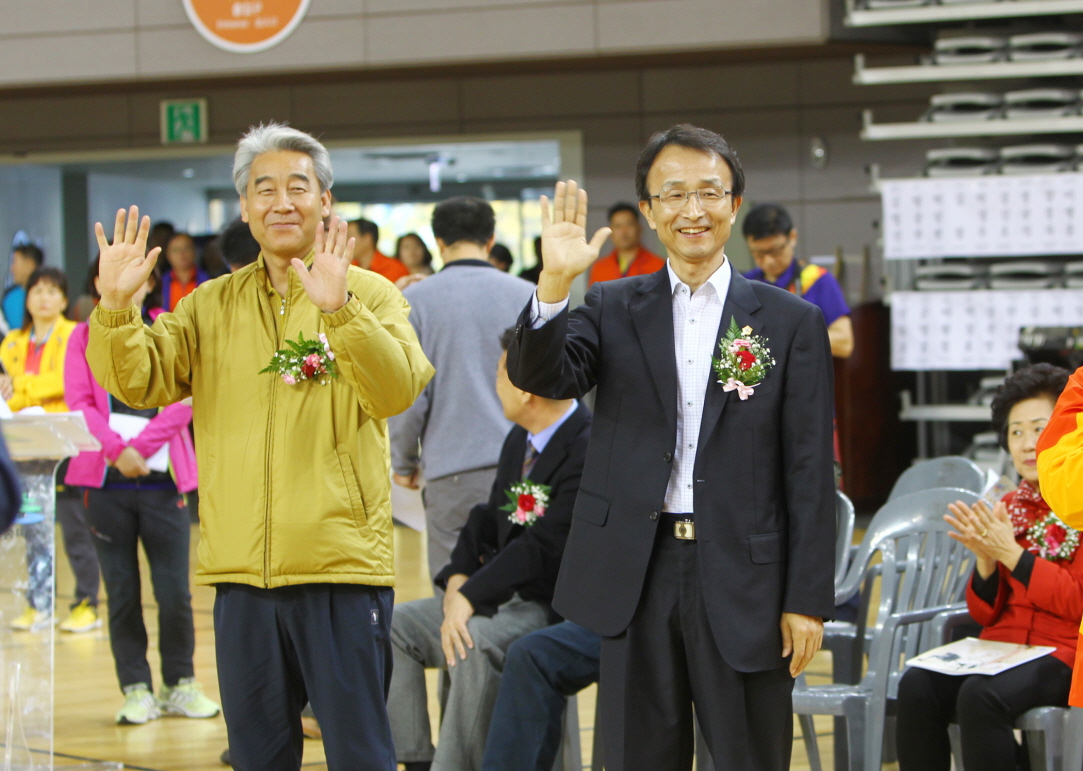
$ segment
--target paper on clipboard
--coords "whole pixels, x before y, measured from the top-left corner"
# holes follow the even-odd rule
[[[1032,646],[984,640],[973,638],[966,638],[955,642],[929,650],[906,662],[907,666],[913,666],[949,675],[995,675],[1052,653],[1057,649],[1051,646]]]
[[[119,413],[111,413],[109,417],[109,426],[127,442],[142,432],[149,422],[147,418]],[[168,442],[160,447],[151,457],[146,459],[147,466],[152,471],[164,472],[168,471],[169,454]]]

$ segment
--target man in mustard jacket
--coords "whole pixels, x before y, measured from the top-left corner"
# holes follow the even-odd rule
[[[111,246],[99,222],[101,304],[91,316],[87,359],[101,385],[133,408],[157,407],[192,396],[201,492],[201,532],[196,583],[217,586],[214,614],[219,680],[233,767],[241,771],[298,770],[302,755],[301,709],[309,699],[321,726],[329,769],[395,771],[395,758],[385,705],[391,666],[389,631],[393,599],[393,553],[386,418],[407,409],[434,374],[408,321],[409,305],[390,281],[350,265],[354,243],[336,216],[325,234],[323,220],[330,216],[332,173],[327,149],[309,135],[276,123],[253,128],[239,141],[233,172],[242,212],[262,250],[256,263],[204,284],[147,328],[130,299],[154,269],[158,249],[145,253],[150,218],[139,219],[138,208],[118,212]],[[303,339],[327,341],[321,366],[337,370],[337,377],[260,373],[273,355]]]

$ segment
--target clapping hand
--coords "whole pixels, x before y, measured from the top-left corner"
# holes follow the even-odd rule
[[[323,222],[318,223],[315,238],[315,252],[311,269],[307,268],[301,259],[293,258],[291,262],[311,302],[327,314],[336,311],[345,305],[348,299],[346,275],[353,258],[355,239],[347,237],[347,225],[336,216],[332,219],[325,238]]]
[[[132,306],[135,294],[147,281],[154,269],[161,249],[157,247],[146,253],[146,245],[150,227],[150,217],[144,216],[140,222],[138,207],[133,205],[126,213],[123,209],[117,211],[115,223],[113,243],[109,244],[106,239],[104,229],[100,222],[95,223],[95,233],[100,251],[99,268],[99,286],[102,306],[109,310],[123,310]]]
[[[978,573],[985,579],[992,574],[998,561],[1013,571],[1024,550],[1015,539],[1013,526],[1005,504],[999,501],[993,509],[982,499],[971,506],[961,501],[948,505],[952,513],[943,517],[957,532],[949,532],[949,536],[963,544],[976,555]]]
[[[612,231],[607,227],[600,228],[588,244],[586,239],[587,193],[578,187],[575,181],[556,183],[551,213],[549,199],[545,196],[541,197],[543,267],[539,280],[538,298],[543,302],[559,302],[568,296],[571,283],[576,277],[588,269],[598,257],[601,247]]]

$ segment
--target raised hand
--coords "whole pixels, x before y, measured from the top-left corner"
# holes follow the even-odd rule
[[[106,239],[104,229],[100,222],[95,223],[95,233],[100,252],[99,267],[99,288],[102,306],[109,310],[122,310],[132,306],[135,294],[147,281],[154,269],[161,249],[157,247],[146,253],[146,244],[150,228],[150,217],[144,216],[140,222],[138,206],[133,206],[127,211],[119,209],[116,216],[113,241],[111,246]]]
[[[550,213],[550,200],[545,196],[541,196],[543,270],[539,279],[538,298],[543,302],[558,302],[567,297],[571,282],[579,275],[588,269],[598,257],[601,247],[612,231],[607,227],[600,228],[589,242],[586,240],[587,192],[579,188],[575,181],[557,183]]]
[[[355,242],[353,238],[346,239],[347,225],[336,216],[332,220],[325,239],[323,222],[318,223],[315,238],[315,253],[311,269],[307,268],[301,259],[293,258],[291,262],[311,302],[324,312],[331,313],[343,307],[348,299],[347,283],[346,279],[348,268],[352,261]]]

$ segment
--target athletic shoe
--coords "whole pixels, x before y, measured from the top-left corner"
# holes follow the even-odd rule
[[[68,617],[58,625],[60,630],[72,633],[82,633],[102,627],[102,621],[97,612],[96,606],[90,605],[88,600],[84,599],[73,609]]]
[[[40,611],[27,607],[25,611],[11,622],[10,626],[13,630],[22,631],[39,631],[46,628],[54,622],[51,614],[46,611]]]
[[[201,688],[195,681],[194,677],[181,679],[176,686],[170,687],[163,684],[159,698],[159,704],[164,714],[192,718],[208,718],[216,716],[220,711],[220,706],[203,695]]]
[[[158,703],[146,683],[137,683],[123,688],[125,696],[125,703],[116,716],[116,724],[143,724],[162,716]]]

